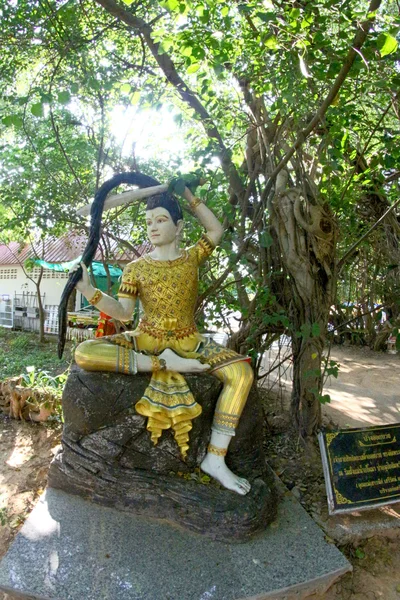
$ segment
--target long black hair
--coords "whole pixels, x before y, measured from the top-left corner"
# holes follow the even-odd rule
[[[173,221],[176,225],[178,221],[183,219],[183,215],[182,210],[179,203],[175,197],[167,192],[166,192],[149,197],[147,201],[146,210],[150,210],[161,207],[167,210],[170,214]]]
[[[89,236],[87,244],[82,256],[82,262],[88,267],[91,263],[95,255],[98,245],[101,233],[101,222],[104,205],[107,196],[110,191],[122,184],[132,184],[142,188],[160,185],[160,182],[139,172],[124,172],[114,176],[103,184],[97,192],[91,207],[91,220]],[[59,324],[58,355],[61,359],[65,345],[67,326],[67,308],[69,298],[76,285],[82,277],[82,268],[80,267],[71,274],[64,289],[59,306],[58,316]],[[173,218],[172,208],[167,208]]]

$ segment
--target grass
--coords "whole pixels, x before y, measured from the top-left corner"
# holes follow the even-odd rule
[[[73,346],[70,342],[67,342],[63,357],[60,361],[57,356],[57,336],[46,336],[46,343],[39,344],[38,334],[29,332],[24,332],[14,331],[0,327],[0,381],[6,378],[17,376],[26,372],[26,367],[33,366],[38,370],[46,370],[52,375],[56,375],[61,373],[66,370],[71,361],[72,350]]]

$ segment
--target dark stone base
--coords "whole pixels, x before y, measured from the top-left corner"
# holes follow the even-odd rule
[[[202,406],[203,412],[193,423],[187,460],[183,461],[171,432],[165,431],[159,443],[155,448],[145,427],[145,418],[137,414],[133,407],[141,397],[150,379],[144,374],[133,377],[103,373],[89,373],[75,368],[68,379],[63,398],[63,406],[65,423],[61,450],[52,463],[49,474],[49,485],[108,506],[142,515],[171,521],[178,525],[219,540],[228,541],[245,541],[253,534],[264,529],[276,516],[276,496],[272,479],[266,468],[262,447],[263,437],[263,420],[256,390],[251,393],[240,421],[236,436],[232,440],[226,462],[234,472],[249,479],[252,485],[250,493],[244,497],[223,488],[215,482],[202,483],[198,467],[206,452],[215,406],[222,384],[211,376],[185,376],[196,399]]]

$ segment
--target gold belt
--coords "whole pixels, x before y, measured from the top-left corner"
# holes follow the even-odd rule
[[[177,328],[177,319],[170,318],[172,319],[164,319],[163,322],[164,327],[152,325],[146,321],[141,321],[138,327],[139,329],[157,339],[163,340],[168,339],[183,339],[197,332],[197,329],[195,323],[191,326],[183,328]]]

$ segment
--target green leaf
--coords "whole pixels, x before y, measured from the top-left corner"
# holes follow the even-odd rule
[[[23,118],[18,115],[8,115],[2,118],[2,122],[5,126],[9,127],[10,126],[21,127],[23,123]]]
[[[228,15],[229,13],[229,6],[224,6],[221,11],[221,15],[224,17]]]
[[[198,63],[193,63],[188,67],[186,71],[188,74],[192,74],[197,72],[200,68],[201,65]]]
[[[2,120],[3,125],[7,126],[6,127],[14,125],[13,124],[13,118],[10,114],[9,116],[3,117]]]
[[[31,106],[31,112],[34,116],[39,117],[43,117],[44,113],[43,104],[40,102],[36,103]]]
[[[182,126],[183,118],[181,114],[176,114],[178,115],[174,115],[173,118],[174,122],[178,125],[178,127]]]
[[[273,12],[257,12],[256,15],[259,19],[266,23],[266,22],[275,21],[276,19],[276,14]]]
[[[207,9],[206,8],[203,12],[202,16],[200,17],[200,21],[205,24],[206,24],[209,22],[210,16],[210,11]]]
[[[174,184],[174,190],[178,195],[182,195],[186,186],[185,182],[182,178],[178,178]]]
[[[167,0],[166,5],[169,11],[175,11],[178,7],[179,9],[179,4],[178,0]]]
[[[377,39],[377,45],[379,49],[381,57],[386,56],[396,51],[398,47],[398,43],[396,39],[389,34],[385,33],[381,33]]]
[[[319,394],[318,397],[319,401],[321,404],[325,404],[330,403],[331,399],[330,395],[328,394],[323,395]]]
[[[17,128],[22,127],[23,123],[23,119],[21,116],[17,115],[13,115],[12,117],[13,121],[13,125]]]
[[[355,552],[355,556],[359,559],[361,559],[365,558],[365,552],[360,548],[356,548]]]
[[[306,340],[310,337],[311,331],[311,327],[309,323],[305,323],[300,327],[300,331],[296,332],[296,337],[301,337],[305,340]]]
[[[63,105],[65,105],[69,103],[71,99],[71,96],[69,91],[65,90],[58,93],[58,101]]]
[[[265,230],[260,233],[259,239],[261,247],[266,248],[270,248],[273,243],[273,239],[271,235],[268,230]]]
[[[265,40],[264,44],[266,48],[274,50],[278,48],[278,44],[276,36],[271,36]]]
[[[135,0],[123,0],[124,4],[127,4],[125,5],[130,6],[133,2]]]
[[[131,85],[128,83],[124,83],[121,87],[120,89],[122,93],[129,93],[131,90]]]
[[[141,97],[141,95],[140,91],[135,91],[131,98],[131,103],[132,105],[136,105],[139,101]]]
[[[315,322],[312,324],[311,331],[313,337],[318,337],[320,334],[320,325],[316,322]]]
[[[188,57],[192,55],[193,50],[191,46],[187,46],[182,49],[181,54]]]
[[[301,23],[301,29],[305,29],[309,28],[311,24],[312,24],[314,19],[313,18],[311,15],[309,15],[303,19]]]
[[[41,102],[44,103],[51,104],[52,100],[53,102],[53,98],[52,94],[48,93],[45,93],[41,94]]]

